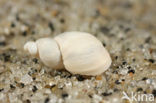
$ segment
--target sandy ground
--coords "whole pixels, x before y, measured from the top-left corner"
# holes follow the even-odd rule
[[[156,26],[156,0],[0,0],[0,103],[130,103],[130,101],[122,98],[124,91],[130,98],[133,92],[138,97],[144,94],[150,95],[154,97],[156,96]],[[30,56],[23,51],[23,46],[26,41],[33,40],[43,37],[53,37],[65,31],[76,31],[80,31],[89,32],[98,38],[108,50],[113,61],[111,67],[106,72],[99,76],[89,77],[78,75],[74,75],[66,71],[60,71],[54,70],[43,65],[39,59]],[[134,103],[155,103],[155,101],[150,101],[148,96],[143,101],[138,99],[131,101]]]

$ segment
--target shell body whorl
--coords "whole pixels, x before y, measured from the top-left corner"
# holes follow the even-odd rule
[[[89,33],[79,32],[65,32],[55,37],[54,40],[56,40],[58,44],[62,55],[63,63],[66,69],[70,72],[74,74],[89,75],[98,75],[106,71],[111,64],[111,59],[109,54],[100,41],[90,34]]]

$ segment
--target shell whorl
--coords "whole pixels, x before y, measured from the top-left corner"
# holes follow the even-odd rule
[[[39,39],[35,42],[30,41],[25,44],[24,49],[24,50],[28,52],[32,55],[35,56],[37,55],[45,65],[54,69],[63,69],[64,67],[63,63],[62,62],[62,58],[61,53],[59,47],[57,43],[54,39],[50,38],[42,38],[40,39]]]
[[[36,43],[32,41],[27,42],[24,46],[24,50],[30,54],[34,56],[36,56],[38,53],[38,49]]]
[[[59,35],[54,38],[57,42],[59,44],[60,50],[62,54],[63,63],[66,69],[70,72],[74,74],[89,75],[98,75],[106,71],[111,64],[111,59],[109,54],[107,51],[103,46],[101,42],[92,35],[88,33],[82,32],[66,32]]]
[[[36,41],[36,43],[38,48],[39,56],[42,61],[45,65],[54,69],[63,69],[64,66],[62,62],[62,57],[61,52],[59,48],[59,46],[55,40],[51,38],[42,38]]]

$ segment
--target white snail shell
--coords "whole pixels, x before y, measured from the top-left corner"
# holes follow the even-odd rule
[[[24,49],[32,55],[34,55],[39,56],[39,57],[44,64],[52,68],[57,69],[65,68],[65,69],[74,74],[89,75],[98,75],[102,73],[108,69],[111,64],[112,61],[110,56],[106,49],[103,46],[101,42],[92,35],[88,33],[82,32],[66,32],[59,35],[52,39],[53,38],[42,38],[38,40],[35,42],[28,42],[24,45]]]

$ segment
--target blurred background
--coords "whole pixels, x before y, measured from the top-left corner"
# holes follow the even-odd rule
[[[52,0],[0,0],[0,35],[8,36],[6,38],[14,39],[10,36],[19,36],[25,39],[35,39],[39,37],[49,36],[56,35],[65,31],[73,31],[75,30],[80,31],[84,31],[89,32],[96,35],[100,32],[104,33],[113,32],[113,30],[109,30],[116,25],[116,28],[124,29],[129,32],[130,28],[136,28],[143,29],[151,33],[155,33],[154,28],[156,25],[156,9],[154,9],[156,5],[155,0],[114,0],[116,1],[108,0]],[[113,33],[117,35],[117,32]]]

